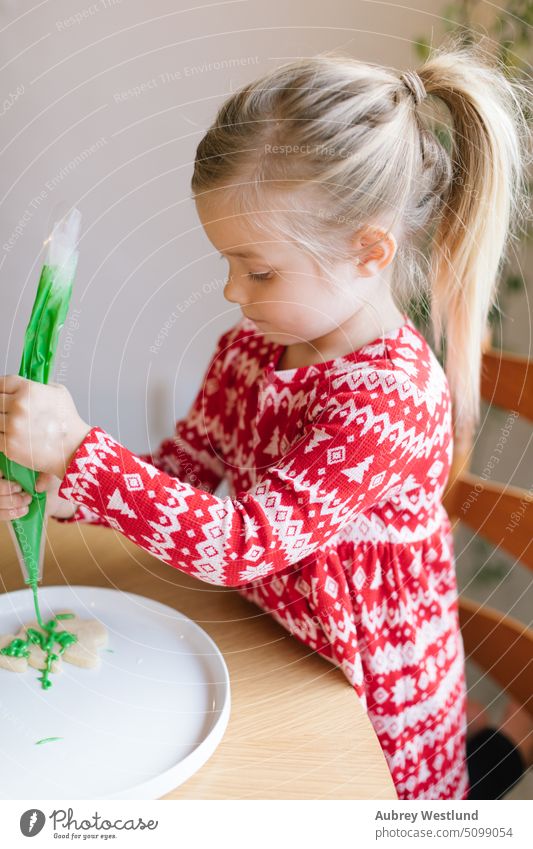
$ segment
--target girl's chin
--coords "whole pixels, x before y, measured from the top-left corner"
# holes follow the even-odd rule
[[[256,320],[249,319],[257,329],[257,331],[263,335],[276,336],[276,335],[280,336],[284,344],[287,344],[290,334],[286,331],[279,330],[272,326],[269,322],[260,320],[254,321]],[[297,336],[293,336],[293,341],[296,342],[301,341]],[[289,343],[293,345],[293,342]]]

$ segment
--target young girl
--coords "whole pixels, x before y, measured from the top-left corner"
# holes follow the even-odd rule
[[[231,587],[272,616],[303,643],[342,669],[366,710],[380,741],[400,799],[466,799],[464,656],[459,628],[451,526],[441,500],[452,460],[452,428],[472,427],[477,422],[481,341],[495,293],[498,268],[512,224],[526,197],[523,179],[527,127],[520,101],[524,92],[475,48],[453,47],[436,52],[419,71],[402,74],[341,56],[321,56],[289,62],[236,92],[226,101],[197,149],[192,188],[200,220],[215,249],[230,263],[225,298],[240,305],[244,317],[219,339],[201,389],[189,413],[153,454],[136,456],[103,429],[83,422],[64,386],[37,384],[12,375],[2,378],[1,448],[11,459],[41,471],[40,486],[49,490],[49,511],[58,519],[111,526],[164,562],[211,584]],[[446,376],[431,348],[399,304],[425,287],[431,293],[431,316],[437,344],[446,336]],[[452,120],[450,151],[427,125],[422,112],[439,103],[447,106]],[[430,270],[419,270],[414,239],[432,230]],[[23,500],[3,481],[4,518],[12,518],[7,509]],[[232,493],[224,498],[212,494],[224,476]]]

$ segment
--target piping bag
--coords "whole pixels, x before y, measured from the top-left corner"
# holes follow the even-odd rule
[[[48,246],[30,319],[26,330],[19,376],[43,383],[48,383],[51,375],[60,332],[66,319],[78,260],[77,241],[80,227],[81,213],[75,207],[68,215],[55,223],[51,234],[44,244]],[[35,492],[35,484],[38,472],[13,462],[0,451],[0,469],[6,479],[18,482],[24,490],[33,497],[27,514],[9,522],[9,529],[15,548],[24,580],[32,589],[37,622],[44,628],[38,604],[37,591],[38,582],[42,580],[47,518],[45,512],[47,492]]]

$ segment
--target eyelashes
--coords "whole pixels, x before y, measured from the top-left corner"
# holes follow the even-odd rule
[[[272,274],[271,272],[266,272],[264,273],[248,273],[248,277],[256,281],[263,281],[267,280],[271,278]],[[223,254],[219,253],[218,255],[220,260],[226,260],[226,258]]]

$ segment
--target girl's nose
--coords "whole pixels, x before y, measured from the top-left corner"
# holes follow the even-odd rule
[[[225,299],[233,303],[241,305],[246,302],[246,298],[245,285],[236,283],[233,277],[229,277],[223,291]]]

